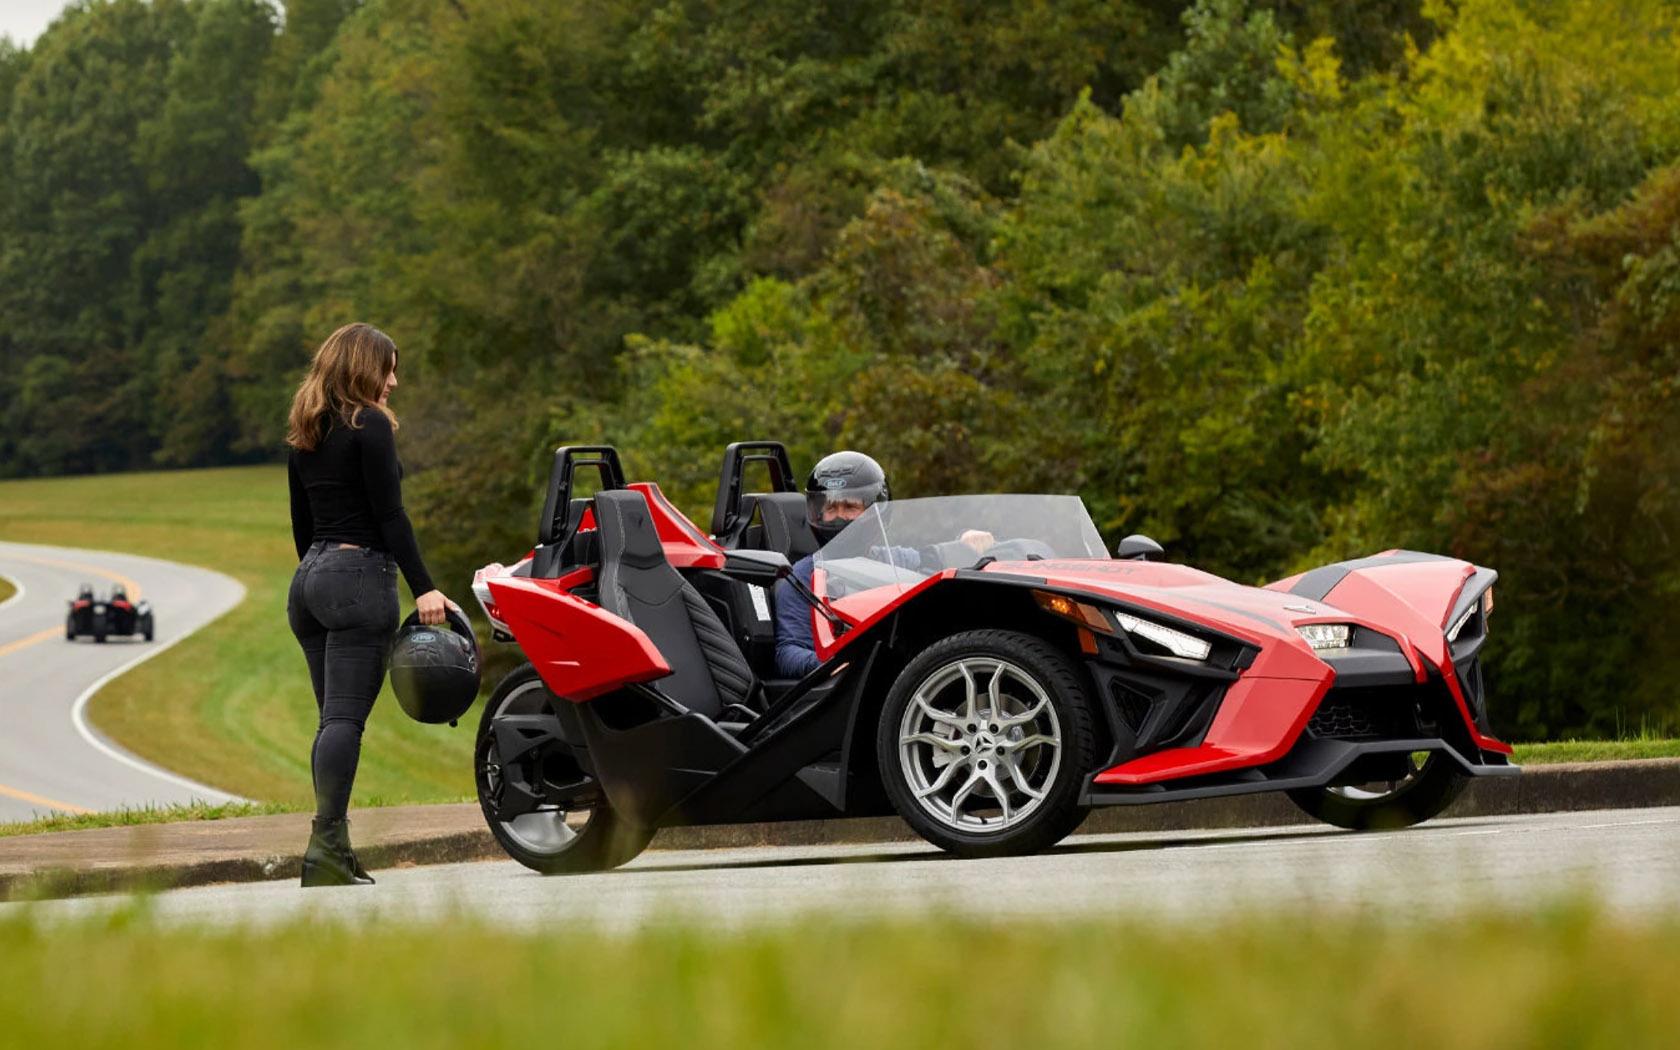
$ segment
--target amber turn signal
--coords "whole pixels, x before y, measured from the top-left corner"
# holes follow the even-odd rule
[[[1112,634],[1114,629],[1110,620],[1100,609],[1064,595],[1035,590],[1033,595],[1040,607],[1054,615],[1071,621],[1093,630]]]

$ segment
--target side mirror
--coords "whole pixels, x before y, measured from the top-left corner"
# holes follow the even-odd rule
[[[1159,543],[1147,536],[1140,534],[1132,534],[1121,540],[1116,549],[1116,554],[1119,559],[1154,561],[1164,560],[1164,551]]]
[[[758,550],[736,549],[725,552],[724,572],[732,577],[767,586],[792,575],[792,567],[786,556],[779,552]]]

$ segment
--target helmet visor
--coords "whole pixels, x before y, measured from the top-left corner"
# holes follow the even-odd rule
[[[828,526],[829,530],[855,519],[885,495],[886,485],[878,481],[862,485],[827,488],[820,491],[807,493],[807,513],[809,522],[815,527]]]

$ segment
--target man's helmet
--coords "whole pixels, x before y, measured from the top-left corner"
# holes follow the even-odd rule
[[[94,588],[89,584],[84,583],[80,586],[77,596],[78,600],[92,601],[94,597]]]
[[[853,451],[841,451],[826,456],[817,463],[809,475],[805,486],[808,522],[820,543],[827,543],[850,522],[844,519],[825,520],[825,510],[834,504],[851,503],[867,507],[890,498],[887,476],[878,462],[868,455]]]
[[[399,628],[391,644],[389,662],[391,685],[403,710],[413,719],[428,724],[452,723],[468,710],[476,697],[480,683],[479,651],[470,623],[462,613],[450,608],[446,624],[433,627],[420,624],[417,612],[410,615]]]
[[[112,602],[127,600],[126,589],[121,583],[113,585],[110,596]]]

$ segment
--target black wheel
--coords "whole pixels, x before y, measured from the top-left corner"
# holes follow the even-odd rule
[[[67,640],[74,640],[76,636],[74,615],[67,617],[65,629],[65,635]]]
[[[1289,798],[1308,815],[1335,826],[1357,831],[1398,829],[1418,824],[1441,813],[1462,793],[1469,779],[1447,756],[1438,751],[1407,756],[1408,771],[1395,780],[1353,785],[1342,785],[1288,791]]]
[[[1078,670],[1066,656],[1038,637],[1006,630],[977,630],[954,635],[930,646],[910,662],[891,688],[877,733],[877,755],[883,783],[898,812],[924,839],[962,856],[1018,855],[1042,851],[1074,831],[1086,813],[1077,800],[1082,776],[1093,766],[1096,746],[1090,705]]]
[[[154,618],[154,614],[149,613],[141,619],[141,634],[146,642],[150,642],[154,640],[155,629]]]
[[[92,619],[91,632],[96,643],[105,643],[107,639],[108,625],[107,618],[101,614],[95,614]]]
[[[550,806],[506,820],[497,817],[494,801],[512,777],[531,784],[539,777],[555,783],[574,783],[586,774],[570,756],[550,754],[540,761],[529,759],[504,766],[491,726],[500,715],[547,713],[557,701],[528,663],[507,675],[495,689],[482,711],[475,747],[475,777],[480,805],[489,828],[499,844],[514,860],[545,875],[599,871],[622,865],[641,853],[653,836],[652,830],[636,827],[621,820],[603,796],[589,808],[567,811]]]

